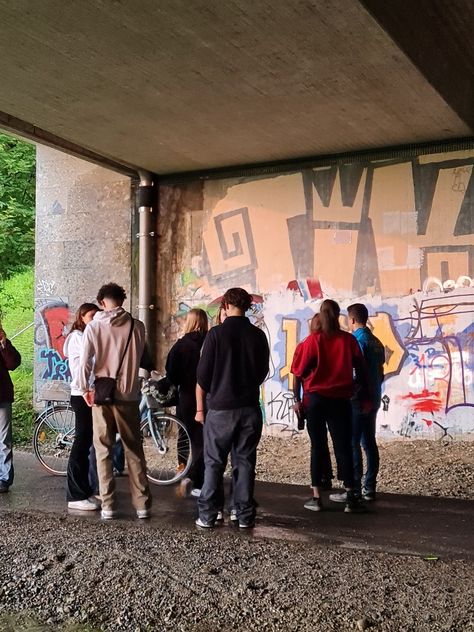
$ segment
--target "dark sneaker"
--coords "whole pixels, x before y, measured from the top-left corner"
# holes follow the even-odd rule
[[[4,482],[5,481],[0,481],[0,493],[6,493],[9,491],[9,487],[8,483]]]
[[[364,513],[368,511],[365,506],[361,501],[359,497],[348,495],[348,498],[344,510],[345,513]]]
[[[323,505],[321,499],[322,498],[316,498],[314,497],[304,503],[304,508],[305,508],[309,510],[318,512],[323,510]]]
[[[367,501],[371,502],[376,500],[376,492],[374,491],[363,490],[362,494],[362,498],[366,501]]]
[[[250,529],[255,527],[255,521],[253,520],[249,520],[251,521],[239,521],[239,528],[246,529]]]

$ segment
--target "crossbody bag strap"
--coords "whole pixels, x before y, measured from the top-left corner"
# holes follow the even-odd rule
[[[131,339],[134,327],[134,320],[130,313],[131,321],[130,330],[125,348],[121,358],[119,366],[116,373],[116,378],[117,380],[120,373],[124,359],[128,349]]]

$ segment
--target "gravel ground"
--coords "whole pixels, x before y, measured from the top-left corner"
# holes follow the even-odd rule
[[[400,440],[379,443],[380,458],[379,491],[404,494],[438,496],[474,499],[474,441],[454,441],[444,446],[440,441],[416,440]],[[263,436],[259,449],[258,462],[258,479],[268,481],[298,484],[310,484],[309,465],[310,445],[306,434],[293,436]]]
[[[379,632],[461,632],[474,630],[474,566],[461,560],[442,560],[275,540],[259,540],[241,532],[204,533],[158,528],[130,522],[92,523],[73,517],[16,512],[3,513],[0,564],[0,631],[5,632],[110,632],[172,631],[176,632],[279,631],[283,632],[371,630]],[[381,461],[379,491],[411,494],[474,498],[474,442],[455,442],[445,445],[437,441],[403,441],[380,443]],[[309,470],[309,441],[304,436],[264,437],[259,448],[258,477],[263,480],[307,485]]]
[[[276,541],[256,540],[241,533],[180,532],[168,529],[157,529],[134,523],[89,523],[76,518],[11,513],[2,515],[2,531],[0,575],[0,611],[7,614],[24,613],[18,624],[0,629],[41,630],[172,631],[220,632],[229,630],[248,631],[343,631],[369,628],[379,632],[428,631],[458,632],[474,629],[473,567],[462,561],[430,561],[416,557],[347,550]],[[29,619],[29,614],[47,625],[40,628]]]

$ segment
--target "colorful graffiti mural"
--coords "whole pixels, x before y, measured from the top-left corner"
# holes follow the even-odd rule
[[[387,436],[451,436],[474,432],[473,354],[474,264],[473,226],[474,208],[474,150],[445,154],[420,156],[409,159],[334,165],[267,177],[202,182],[194,210],[188,195],[182,209],[190,232],[177,265],[187,272],[174,275],[171,295],[176,302],[171,315],[195,306],[210,308],[227,287],[237,284],[264,298],[257,311],[271,344],[273,368],[262,392],[267,426],[294,433],[295,421],[290,406],[292,379],[289,369],[295,346],[309,332],[309,321],[325,296],[339,300],[343,313],[349,304],[359,300],[369,307],[370,325],[385,347],[386,357],[383,407],[378,415],[379,432]],[[173,200],[181,199],[174,188]],[[181,211],[177,202],[172,210]]]
[[[44,384],[52,381],[57,382],[69,383],[71,379],[68,362],[64,355],[64,344],[71,322],[71,315],[67,302],[62,299],[53,297],[37,301],[35,316],[35,345],[37,356],[35,378],[35,389],[37,394],[41,393]]]

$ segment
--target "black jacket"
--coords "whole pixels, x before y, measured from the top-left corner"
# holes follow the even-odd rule
[[[208,394],[207,404],[210,409],[225,410],[259,405],[259,388],[267,376],[269,369],[269,347],[265,333],[256,327],[244,316],[231,316],[226,318],[222,325],[212,328],[208,334],[202,352],[197,371],[197,380],[199,384]]]
[[[13,385],[10,377],[9,372],[17,368],[21,362],[21,357],[19,353],[8,339],[4,348],[0,347],[0,402],[13,402],[14,395],[13,394]]]
[[[196,410],[196,403],[195,392],[197,380],[196,377],[197,367],[199,362],[201,350],[206,334],[199,332],[191,332],[186,334],[179,340],[175,344],[171,349],[166,360],[166,372],[167,376],[172,383],[179,388],[179,402],[178,407],[182,415],[194,417]]]

